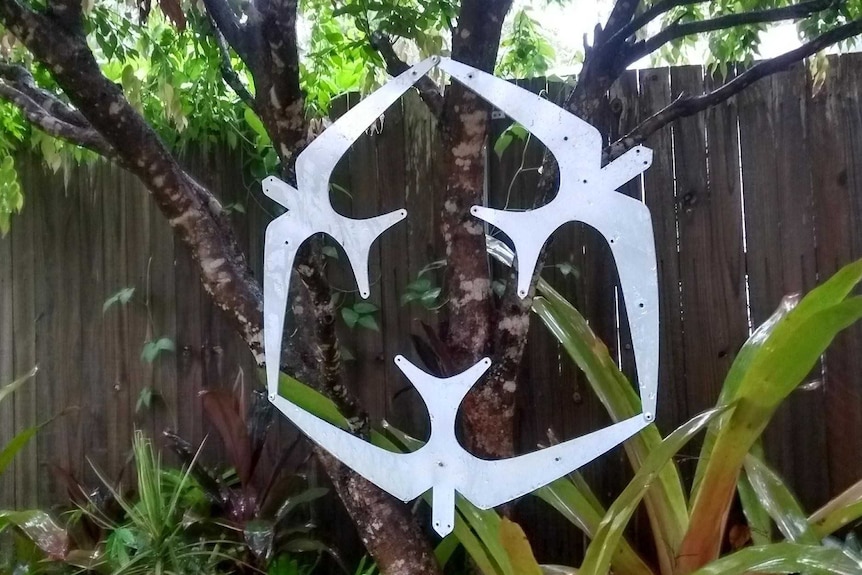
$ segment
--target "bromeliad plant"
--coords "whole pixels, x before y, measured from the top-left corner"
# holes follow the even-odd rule
[[[560,480],[536,493],[584,530],[592,538],[579,574],[636,573],[687,574],[808,571],[813,564],[819,572],[860,573],[862,565],[837,548],[821,546],[820,541],[838,528],[862,516],[862,509],[849,493],[808,520],[774,473],[752,452],[780,403],[801,384],[836,335],[862,317],[862,298],[849,295],[862,278],[862,260],[849,265],[803,298],[787,297],[772,317],[754,332],[738,354],[725,380],[716,408],[691,420],[663,440],[654,425],[624,445],[635,473],[633,480],[606,512],[580,478]],[[633,389],[581,315],[543,280],[532,308],[582,370],[614,421],[635,412],[638,400]],[[730,506],[739,488],[748,521],[759,517],[755,545],[719,559]],[[643,498],[660,559],[656,570],[645,565],[625,541],[623,531]],[[672,457],[692,435],[704,427],[707,431],[691,490],[686,490]],[[503,260],[512,261],[504,246],[497,245],[491,250]],[[772,539],[770,520],[777,525],[783,540]],[[796,518],[796,529],[788,528],[788,516]]]
[[[577,472],[534,492],[592,539],[581,567],[539,566],[520,527],[492,511],[481,511],[459,498],[454,532],[437,546],[437,559],[445,566],[461,545],[484,575],[575,573],[582,575],[714,575],[753,572],[862,574],[860,557],[828,538],[839,529],[862,519],[862,481],[808,517],[794,497],[760,455],[759,439],[779,405],[800,385],[837,334],[862,317],[862,297],[849,295],[862,279],[862,260],[849,265],[803,298],[787,297],[770,319],[757,329],[739,352],[727,376],[715,408],[698,415],[664,438],[653,424],[624,444],[635,477],[607,510]],[[545,281],[540,279],[533,310],[583,372],[614,422],[634,415],[640,407],[637,394],[581,314]],[[279,392],[299,405],[337,425],[348,428],[332,402],[284,375]],[[643,500],[657,550],[658,565],[650,565],[625,538],[625,528]],[[720,558],[729,510],[737,492],[749,523],[753,544]],[[703,429],[706,433],[692,486],[687,488],[672,458]],[[415,450],[423,443],[385,424],[370,436],[373,443],[400,453]],[[489,238],[489,252],[510,266],[514,255],[504,244]]]
[[[328,494],[327,488],[310,486],[302,475],[287,472],[286,465],[299,439],[281,453],[279,459],[269,466],[265,465],[263,452],[273,419],[272,405],[262,393],[256,391],[247,407],[243,390],[239,385],[236,390],[220,389],[207,390],[201,394],[204,413],[222,441],[229,464],[227,469],[210,469],[202,465],[193,465],[195,453],[190,444],[172,432],[166,431],[164,435],[171,447],[192,471],[193,476],[208,501],[205,521],[228,530],[245,543],[243,561],[257,569],[284,568],[292,555],[306,553],[319,555],[325,552],[346,572],[338,553],[315,535],[315,526],[310,511],[310,504]]]

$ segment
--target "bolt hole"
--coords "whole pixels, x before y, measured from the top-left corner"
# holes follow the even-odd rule
[[[585,184],[589,182],[588,181],[587,179],[583,179],[583,183]]]
[[[610,241],[611,244],[614,244],[615,243],[615,239],[613,238],[611,238]]]
[[[648,165],[648,163],[649,162],[645,161],[644,160],[643,165]]]
[[[646,305],[642,302],[641,301],[638,305],[639,308],[644,308],[645,306]]]
[[[636,154],[640,154],[641,150],[639,148],[635,150],[636,152]]]
[[[564,141],[568,141],[569,137],[568,139],[568,136],[564,136],[563,139]]]
[[[559,462],[560,461],[560,457],[555,457],[555,462]]]

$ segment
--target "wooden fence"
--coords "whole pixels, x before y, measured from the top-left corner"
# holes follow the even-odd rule
[[[64,499],[54,465],[87,475],[87,458],[114,477],[127,460],[133,426],[157,431],[167,426],[196,441],[207,431],[197,397],[200,390],[257,378],[247,351],[200,288],[194,266],[137,180],[104,164],[53,174],[32,157],[18,160],[27,205],[0,246],[0,383],[39,365],[37,381],[0,406],[0,444],[16,431],[60,414],[0,478],[0,506],[50,505]],[[665,432],[714,403],[724,376],[748,333],[775,309],[785,294],[809,290],[839,267],[862,255],[862,57],[850,55],[833,61],[826,85],[814,95],[801,66],[760,82],[739,97],[698,117],[682,119],[650,139],[656,160],[640,182],[629,183],[621,192],[643,198],[652,211],[659,259],[661,302],[661,369],[658,426]],[[433,123],[417,98],[411,94],[352,149],[335,174],[335,203],[345,212],[363,218],[406,206],[411,216],[382,237],[372,258],[372,301],[380,306],[379,331],[344,328],[344,345],[356,359],[348,363],[347,381],[371,412],[417,434],[425,433],[428,415],[390,360],[399,352],[415,356],[409,334],[422,332],[421,322],[436,323],[435,313],[399,301],[407,286],[426,265],[443,257],[437,226],[441,189],[433,178],[437,141]],[[767,457],[785,474],[809,510],[862,476],[862,328],[845,332],[830,349],[812,382],[783,405],[767,433]],[[540,323],[534,319],[519,389],[519,445],[525,452],[546,439],[547,429],[564,439],[606,425],[607,418],[583,377]],[[630,375],[635,368],[609,250],[590,228],[570,224],[556,234],[545,276],[581,309]],[[273,207],[243,171],[242,157],[220,150],[189,154],[185,163],[227,203],[240,202],[246,209],[231,216],[259,274],[264,225]],[[699,93],[710,81],[699,66],[629,72],[614,90],[615,131],[623,132],[683,92]],[[542,149],[533,140],[525,147],[517,141],[498,159],[490,152],[488,205],[530,208]],[[569,563],[581,540],[570,526],[537,503],[523,503],[517,508],[544,561]],[[601,496],[610,501],[629,476],[622,452],[618,448],[585,470]],[[176,343],[176,353],[164,353],[152,364],[140,360],[143,342],[165,336]],[[328,264],[345,303],[353,302],[353,281],[342,258]],[[102,310],[108,296],[127,286],[136,288],[131,303]],[[558,99],[564,86],[531,80],[524,85]],[[158,393],[150,408],[137,404],[150,388]],[[508,126],[506,118],[493,121],[495,136]],[[293,432],[283,423],[280,433],[284,442]],[[440,270],[427,274],[439,285]]]

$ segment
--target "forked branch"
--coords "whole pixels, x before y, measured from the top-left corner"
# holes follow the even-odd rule
[[[220,71],[225,82],[247,106],[254,109],[254,98],[240,78],[238,74],[231,63],[230,48],[224,35],[210,14],[211,23],[213,24],[213,35],[219,50],[220,58]]]
[[[203,0],[206,10],[218,31],[220,31],[224,38],[245,61],[248,56],[247,44],[244,25],[240,23],[239,19],[227,2],[226,0]]]
[[[395,52],[392,42],[388,37],[381,33],[375,31],[370,38],[371,45],[380,55],[384,61],[388,73],[392,76],[397,76],[405,71],[410,67]],[[426,74],[415,85],[422,99],[433,115],[438,118],[442,115],[443,107],[443,98],[440,87],[430,78]]]
[[[705,20],[672,24],[650,38],[635,43],[628,48],[624,61],[626,66],[655,51],[665,44],[684,37],[746,25],[772,23],[802,18],[818,13],[836,4],[835,0],[810,0],[805,2],[783,7],[729,14]]]
[[[862,33],[862,18],[835,28],[793,50],[772,59],[761,61],[715,90],[696,96],[682,93],[670,104],[642,122],[624,137],[615,142],[604,151],[603,161],[611,161],[635,146],[642,143],[651,135],[679,118],[690,116],[723,102],[742,91],[758,80],[784,70],[828,47]]]
[[[0,99],[10,103],[18,108],[34,126],[49,135],[88,149],[108,158],[114,158],[116,154],[113,148],[89,123],[80,113],[53,95],[37,86],[31,74],[25,68],[15,65],[0,63]]]

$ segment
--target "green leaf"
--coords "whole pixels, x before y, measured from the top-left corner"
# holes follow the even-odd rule
[[[270,141],[269,136],[262,122],[254,112],[250,108],[246,107],[243,112],[243,116],[246,122],[259,137],[261,146],[269,145]]]
[[[763,507],[774,521],[785,538],[793,542],[812,545],[818,545],[820,540],[811,527],[798,501],[781,479],[767,464],[749,452],[745,459],[744,467],[746,476]]]
[[[809,520],[820,537],[827,536],[862,517],[862,479],[812,514]]]
[[[533,494],[550,505],[568,520],[579,528],[591,539],[595,536],[601,521],[606,511],[579,473],[573,473],[537,490]],[[623,539],[612,559],[613,572],[631,575],[652,575],[650,568],[625,539]]]
[[[163,352],[172,352],[176,349],[173,340],[167,337],[163,337],[155,341],[149,341],[144,344],[141,355],[141,360],[147,363],[153,363],[158,356]]]
[[[134,547],[135,541],[134,533],[128,527],[120,527],[110,532],[105,542],[105,550],[109,559],[120,567],[124,567],[130,562],[131,558],[129,550]]]
[[[772,542],[772,522],[771,518],[761,502],[748,479],[747,475],[741,473],[737,486],[743,511],[748,524],[752,540],[755,545],[765,545]]]
[[[341,314],[347,326],[351,329],[355,327],[361,315],[351,308],[345,307],[341,309]]]
[[[34,366],[28,373],[12,382],[0,388],[0,404],[8,396],[15,392],[17,390],[36,375],[38,371],[38,366]]]
[[[346,418],[342,415],[333,401],[314,389],[284,373],[279,374],[279,394],[301,408],[326,421],[343,429],[349,429],[349,424]]]
[[[362,315],[368,314],[376,312],[379,308],[375,305],[369,302],[358,302],[353,305],[353,310]]]
[[[154,398],[160,397],[160,393],[151,386],[144,386],[139,393],[138,399],[136,403],[135,412],[138,413],[145,409],[150,409],[152,406]]]
[[[536,288],[541,296],[533,298],[532,309],[557,339],[586,376],[592,388],[615,422],[624,420],[640,412],[640,401],[632,386],[613,361],[606,347],[595,334],[581,314],[541,277]],[[677,466],[673,462],[659,471],[659,480],[646,496],[647,510],[656,528],[653,533],[663,563],[669,563],[672,559],[668,553],[678,548],[688,527],[688,507]],[[646,428],[625,442],[624,447],[632,467],[637,470],[650,452],[663,440],[655,425],[651,424]],[[505,265],[511,266],[514,260],[514,252],[500,240],[486,236],[487,251]]]
[[[562,345],[569,355],[584,372],[592,388],[614,421],[621,421],[637,414],[640,410],[640,401],[633,387],[615,364],[607,348],[595,334],[581,314],[545,282],[540,282],[539,290],[542,295],[533,298],[533,310]],[[660,471],[658,486],[647,495],[648,511],[655,516],[655,524],[660,526],[660,532],[655,533],[657,540],[664,541],[671,549],[680,544],[688,522],[687,505],[677,467],[673,463]],[[629,460],[636,471],[648,456],[661,442],[661,436],[653,423],[624,444]]]
[[[410,291],[422,293],[432,288],[432,283],[430,279],[422,277],[412,282],[406,286],[406,289]]]
[[[0,451],[0,476],[2,474],[15,457],[27,444],[35,435],[41,427],[40,425],[27,428],[14,436],[11,440],[6,443]]]
[[[857,561],[839,549],[821,546],[805,545],[795,543],[784,542],[761,546],[745,548],[715,561],[696,571],[691,575],[738,575],[742,573],[811,573],[841,575],[859,574],[860,568]]]
[[[699,482],[696,486],[691,513],[691,526],[679,554],[693,565],[702,564],[716,556],[721,539],[722,522],[715,519],[724,517],[736,487],[738,475],[746,455],[761,435],[779,405],[805,378],[838,333],[862,317],[862,298],[852,297],[842,301],[862,278],[862,263],[856,262],[841,270],[821,286],[810,293],[795,307],[785,302],[782,307],[766,324],[756,331],[734,362],[719,401],[723,403],[733,402],[736,406],[732,413],[712,426],[701,454]]]
[[[610,568],[613,555],[623,537],[624,531],[641,500],[663,467],[668,465],[681,448],[714,419],[723,413],[726,408],[714,408],[695,417],[679,427],[651,451],[631,481],[609,508],[588,548],[579,573],[583,575],[605,575]]]
[[[460,541],[454,531],[442,539],[435,549],[435,557],[438,563],[441,567],[445,567],[449,560],[460,545]]]
[[[135,287],[125,287],[116,292],[104,301],[102,309],[103,314],[115,304],[119,303],[123,305],[127,304],[131,299],[135,291]]]
[[[374,316],[370,315],[361,315],[358,319],[357,323],[361,326],[374,331],[381,331]]]
[[[531,547],[527,538],[521,527],[516,523],[504,517],[501,521],[500,526],[500,534],[502,545],[509,557],[514,572],[519,575],[542,575],[542,570],[536,560]]]
[[[493,149],[498,158],[501,159],[506,150],[510,146],[514,139],[513,135],[507,131],[503,131],[500,135],[495,142]]]

